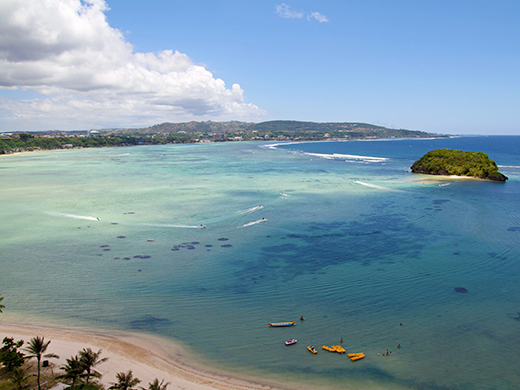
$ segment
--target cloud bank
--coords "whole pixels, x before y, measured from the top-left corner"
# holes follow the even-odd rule
[[[0,5],[0,89],[37,92],[28,99],[12,99],[9,93],[4,93],[0,101],[0,117],[7,127],[16,128],[16,122],[53,126],[67,129],[85,126],[96,127],[117,127],[147,125],[164,121],[205,120],[252,120],[263,115],[264,111],[252,104],[244,103],[243,91],[238,83],[227,89],[224,82],[202,66],[194,64],[186,54],[168,49],[157,53],[135,53],[131,44],[127,42],[121,32],[108,24],[104,12],[109,9],[104,0],[1,0]]]
[[[291,19],[300,19],[304,18],[305,14],[303,11],[296,10],[290,6],[284,3],[275,5],[275,12],[281,17]],[[307,20],[315,20],[321,23],[329,21],[326,16],[318,12],[312,12],[307,15]]]

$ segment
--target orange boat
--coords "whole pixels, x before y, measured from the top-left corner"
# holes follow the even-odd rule
[[[347,355],[351,360],[352,361],[360,360],[361,359],[365,357],[365,354],[363,353],[351,353]]]

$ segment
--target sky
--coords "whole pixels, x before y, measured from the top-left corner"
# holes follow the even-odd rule
[[[145,127],[165,122],[295,120],[321,122],[363,122],[389,127],[448,134],[520,134],[520,0],[506,0],[249,0],[0,0],[0,132],[48,130],[81,130],[101,128]]]

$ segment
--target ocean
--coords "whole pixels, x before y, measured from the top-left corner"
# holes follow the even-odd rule
[[[407,139],[301,143],[249,142],[147,146],[53,151],[0,156],[0,295],[5,297],[3,318],[15,315],[26,319],[88,328],[132,331],[156,335],[180,342],[202,360],[218,369],[290,383],[305,383],[308,389],[323,386],[346,389],[518,389],[520,383],[520,135],[437,139]],[[411,174],[409,167],[427,151],[440,148],[486,152],[499,166],[499,171],[510,178],[506,183]],[[349,352],[365,352],[366,358],[352,363],[347,356],[323,351],[320,346],[340,344]],[[270,328],[268,322],[296,321],[294,327]],[[307,344],[318,348],[317,356],[306,351]],[[284,346],[284,340],[297,339],[296,345]]]

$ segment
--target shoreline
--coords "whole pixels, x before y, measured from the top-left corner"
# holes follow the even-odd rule
[[[145,387],[156,378],[160,381],[171,382],[167,389],[204,390],[224,389],[237,390],[287,390],[304,388],[301,384],[290,386],[252,377],[246,378],[234,373],[222,371],[195,361],[195,357],[180,345],[169,340],[149,335],[121,331],[88,329],[46,324],[27,324],[19,322],[0,322],[0,338],[12,337],[17,341],[21,339],[25,341],[24,346],[32,337],[41,336],[50,342],[47,352],[57,354],[59,359],[49,359],[54,375],[62,371],[58,368],[66,363],[66,359],[76,355],[82,348],[90,348],[94,351],[102,350],[101,358],[105,357],[109,359],[95,368],[103,377],[98,381],[108,388],[116,381],[116,373],[132,370],[133,376],[141,380],[140,386]]]

